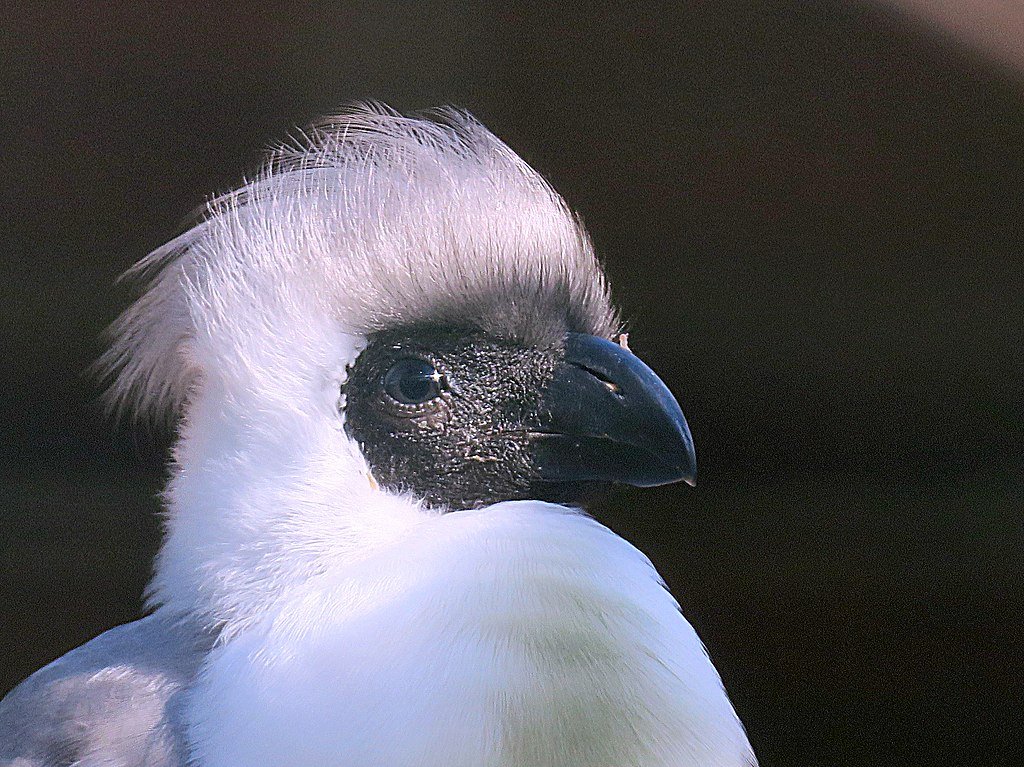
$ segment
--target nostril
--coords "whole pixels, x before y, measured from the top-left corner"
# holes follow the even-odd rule
[[[606,375],[600,371],[577,362],[571,362],[573,366],[585,372],[598,380],[612,393],[619,397],[624,397],[620,385],[613,381]]]

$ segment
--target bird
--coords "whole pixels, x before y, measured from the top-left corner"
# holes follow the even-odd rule
[[[546,179],[468,112],[451,107],[404,115],[380,103],[359,103],[272,148],[261,169],[234,191],[211,198],[198,222],[131,268],[142,294],[110,327],[111,347],[99,361],[113,409],[126,417],[171,422],[175,433],[164,500],[164,531],[142,619],[107,631],[33,674],[0,701],[0,763],[20,767],[260,767],[751,767],[757,763],[747,736],[702,643],[648,558],[585,511],[587,500],[614,483],[643,487],[695,480],[693,439],[678,401],[661,379],[629,350],[604,272],[583,222]]]

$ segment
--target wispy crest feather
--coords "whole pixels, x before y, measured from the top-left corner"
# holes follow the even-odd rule
[[[600,266],[581,222],[543,178],[468,113],[444,108],[423,116],[403,116],[381,105],[362,104],[310,128],[300,141],[273,151],[256,177],[238,189],[210,201],[201,223],[144,257],[127,275],[145,281],[145,292],[111,327],[112,346],[97,364],[110,381],[109,400],[118,411],[145,415],[176,412],[203,377],[213,349],[220,365],[250,360],[253,347],[291,337],[281,330],[314,316],[337,324],[343,332],[362,335],[397,325],[430,322],[463,324],[537,344],[555,340],[569,330],[611,337],[618,323]]]

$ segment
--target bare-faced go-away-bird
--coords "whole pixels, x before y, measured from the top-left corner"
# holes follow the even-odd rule
[[[165,497],[165,534],[148,591],[149,617],[112,629],[33,674],[0,702],[0,764],[29,767],[749,767],[756,764],[746,734],[697,635],[645,555],[580,510],[582,499],[609,482],[645,487],[694,479],[695,453],[683,412],[664,383],[624,345],[600,264],[579,219],[543,178],[471,116],[451,109],[409,118],[375,105],[355,107],[277,151],[248,184],[211,202],[200,223],[145,258],[133,271],[147,288],[112,327],[112,346],[103,359],[115,408],[140,416],[174,418],[176,438]]]

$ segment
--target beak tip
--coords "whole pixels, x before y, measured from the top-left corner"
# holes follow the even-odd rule
[[[682,482],[691,487],[696,487],[697,482],[696,479],[696,464],[695,457],[691,450],[685,461],[677,464],[677,470],[673,482]]]
[[[696,487],[697,467],[697,458],[689,428],[681,412],[679,412],[677,425],[678,429],[677,435],[680,452],[678,462],[679,475],[677,481],[681,481],[691,487]]]

